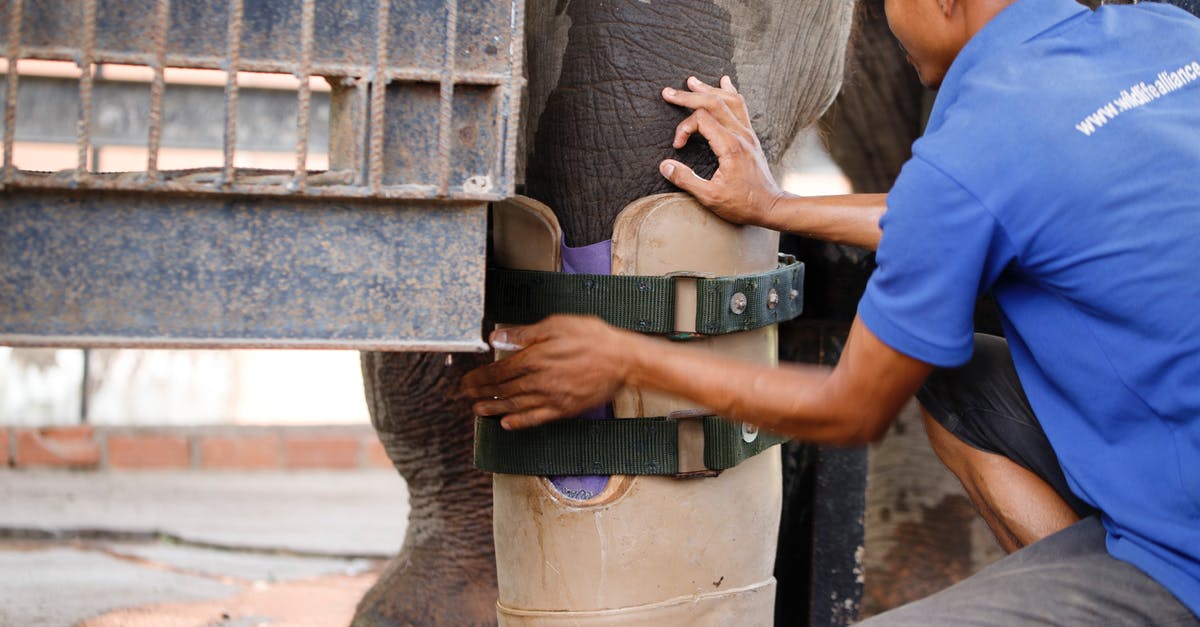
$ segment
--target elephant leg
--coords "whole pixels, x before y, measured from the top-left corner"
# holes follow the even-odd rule
[[[833,98],[840,85],[853,3],[837,0],[803,2],[724,0],[676,0],[612,3],[560,0],[529,3],[529,114],[524,120],[524,145],[533,153],[525,175],[526,193],[550,205],[559,216],[568,245],[578,246],[608,239],[616,212],[636,198],[673,189],[657,174],[658,161],[669,156],[684,161],[705,177],[718,165],[704,143],[695,141],[678,154],[669,147],[675,126],[687,113],[665,104],[658,93],[666,85],[682,86],[682,79],[693,74],[711,81],[730,73],[747,101],[769,162],[776,163],[799,129],[812,124]],[[812,472],[816,451],[795,445],[787,450],[785,483],[787,494],[777,567],[779,624],[792,624],[808,613]]]
[[[457,393],[462,375],[491,360],[490,354],[456,354],[449,360],[446,354],[363,352],[362,365],[366,395],[373,424],[392,462],[406,481],[410,496],[410,515],[403,547],[358,605],[353,625],[488,625],[496,623],[497,588],[492,528],[491,476],[472,467],[473,434],[470,404]]]

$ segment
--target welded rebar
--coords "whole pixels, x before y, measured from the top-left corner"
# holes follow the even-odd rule
[[[368,170],[370,192],[377,194],[382,190],[385,107],[386,88],[389,78],[387,70],[388,62],[387,54],[388,52],[387,39],[390,9],[388,0],[379,0],[379,4],[376,34],[375,67],[371,87]]]
[[[19,79],[18,62],[21,53],[20,40],[20,27],[22,22],[23,0],[11,0],[8,31],[7,54],[7,79],[4,127],[3,162],[5,183],[11,182],[15,174],[15,168],[13,162],[13,153],[15,141],[15,128]]]
[[[94,67],[97,9],[97,0],[85,0],[83,4],[84,12],[82,46],[77,62],[80,71],[79,84],[80,108],[76,132],[77,163],[73,179],[76,183],[87,178],[89,159],[91,155],[91,136],[92,98],[94,82]]]
[[[303,191],[307,183],[307,169],[308,139],[310,122],[311,94],[310,84],[313,48],[315,9],[315,0],[304,0],[302,9],[301,30],[301,64],[297,77],[299,81],[297,125],[297,137],[295,153],[296,160],[293,185],[295,191]]]
[[[158,163],[163,123],[163,98],[165,87],[165,69],[170,10],[170,0],[158,0],[156,18],[152,41],[153,49],[153,77],[151,85],[151,104],[150,108],[147,165],[147,177],[152,181],[158,180]]]
[[[438,140],[438,179],[437,192],[440,197],[449,196],[450,174],[450,163],[453,146],[452,139],[453,110],[456,46],[458,4],[457,0],[447,0],[446,5],[446,30],[443,66],[440,81],[440,98]]]
[[[234,164],[237,136],[237,111],[238,89],[237,79],[240,68],[240,51],[243,11],[243,0],[230,0],[229,11],[230,11],[227,35],[227,73],[225,89],[225,122],[223,152],[223,171],[221,186],[230,188],[235,182],[235,171]]]

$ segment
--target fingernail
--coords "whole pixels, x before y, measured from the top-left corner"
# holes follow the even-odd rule
[[[672,175],[675,168],[674,164],[669,162],[664,162],[661,167],[661,171],[664,176],[669,177]]]
[[[664,93],[667,96],[672,97],[676,95],[676,90],[672,88],[665,88]]]
[[[493,333],[490,343],[493,348],[497,350],[515,352],[523,349],[523,346],[508,341],[507,331],[499,330]]]

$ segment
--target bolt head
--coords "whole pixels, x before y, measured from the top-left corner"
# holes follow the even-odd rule
[[[777,306],[780,300],[778,293],[773,287],[768,294],[767,305],[769,309],[775,309]]]
[[[730,304],[730,311],[736,315],[742,314],[746,309],[748,302],[746,295],[741,292],[737,292],[731,297]]]

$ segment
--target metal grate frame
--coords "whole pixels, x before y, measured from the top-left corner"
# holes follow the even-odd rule
[[[4,87],[4,157],[0,185],[6,187],[402,199],[493,200],[510,196],[514,190],[515,114],[520,101],[523,7],[521,1],[469,0],[10,0],[0,7],[0,41],[4,41],[8,70]],[[25,59],[68,61],[79,67],[78,92],[81,105],[76,127],[77,163],[75,169],[53,173],[28,172],[13,166],[13,149],[19,121],[20,62]],[[223,167],[203,171],[162,171],[158,167],[163,121],[164,70],[177,67],[225,71]],[[114,174],[89,172],[86,158],[91,144],[94,75],[97,64],[139,65],[152,69],[146,171]],[[285,73],[297,78],[296,165],[291,172],[242,171],[233,166],[237,148],[239,72]],[[340,137],[328,172],[306,171],[311,101],[310,77],[325,77],[333,85],[334,109],[354,119],[332,121],[353,137]]]

